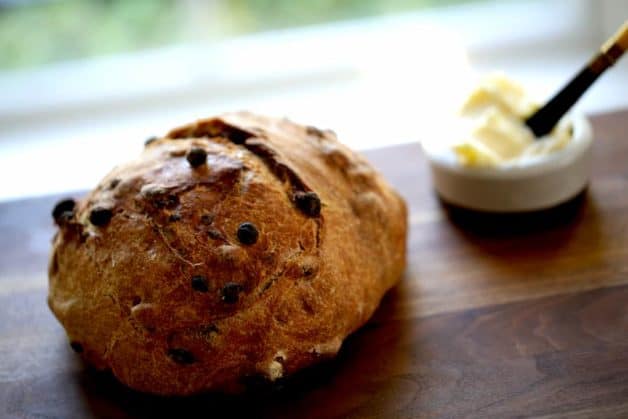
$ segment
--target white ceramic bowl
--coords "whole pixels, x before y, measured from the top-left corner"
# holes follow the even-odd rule
[[[589,121],[582,115],[569,115],[573,125],[573,138],[565,148],[554,153],[530,160],[524,165],[508,167],[469,167],[460,165],[451,149],[435,142],[424,142],[422,146],[430,165],[434,187],[441,198],[446,202],[469,209],[494,212],[516,212],[540,210],[556,206],[578,195],[588,184],[590,173],[590,165],[593,134]]]

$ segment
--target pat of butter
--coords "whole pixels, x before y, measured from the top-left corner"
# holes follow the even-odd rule
[[[453,146],[453,150],[461,164],[472,166],[493,166],[523,164],[535,156],[546,155],[561,149],[569,143],[571,137],[569,126],[563,121],[547,136],[540,140],[535,139],[533,134],[524,123],[524,119],[537,109],[537,105],[526,94],[521,86],[501,75],[492,75],[483,80],[477,88],[471,92],[460,111],[462,130]]]

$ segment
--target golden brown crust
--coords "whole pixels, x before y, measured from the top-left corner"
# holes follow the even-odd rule
[[[336,353],[345,337],[369,319],[385,292],[397,282],[405,265],[406,211],[404,202],[363,159],[337,142],[333,133],[244,112],[200,121],[171,131],[167,136],[150,143],[139,159],[114,169],[96,189],[70,211],[54,214],[60,227],[51,253],[49,303],[77,351],[96,368],[110,369],[119,380],[137,390],[166,395],[186,395],[209,390],[240,391],[245,377],[261,375],[274,380]],[[198,148],[198,155],[186,158],[192,148]]]

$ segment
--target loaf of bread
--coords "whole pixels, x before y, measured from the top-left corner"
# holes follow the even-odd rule
[[[298,125],[285,119],[274,119],[241,112],[199,121],[173,130],[163,138],[150,139],[139,159],[117,167],[82,200],[61,200],[52,213],[58,226],[49,263],[49,306],[66,331],[72,348],[94,367],[109,370],[123,383],[136,390],[163,395],[187,395],[206,391],[239,392],[251,378],[273,381],[337,353],[344,339],[367,321],[388,289],[400,279],[405,265],[406,209],[404,201],[363,158],[339,143],[331,131]]]

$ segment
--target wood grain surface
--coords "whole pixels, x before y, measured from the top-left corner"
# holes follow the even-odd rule
[[[118,384],[109,374],[91,371],[71,352],[64,333],[46,306],[46,264],[53,230],[50,211],[58,196],[0,204],[0,417],[116,417],[297,417],[301,418],[530,417],[558,417],[581,418],[628,417],[628,110],[592,117],[596,136],[592,180],[587,192],[563,206],[543,213],[493,217],[470,213],[441,204],[431,190],[427,167],[418,145],[397,146],[368,152],[367,156],[404,195],[410,206],[409,264],[403,281],[387,295],[371,321],[346,341],[337,359],[303,372],[272,387],[262,387],[248,395],[237,397],[207,395],[184,399],[165,399],[136,393]]]

